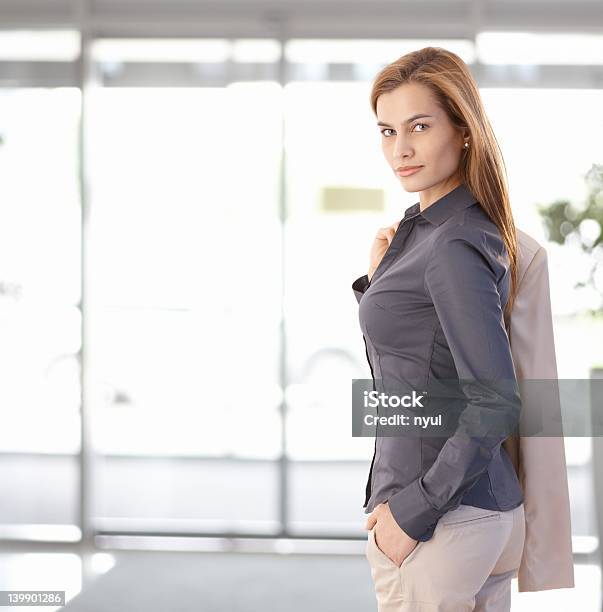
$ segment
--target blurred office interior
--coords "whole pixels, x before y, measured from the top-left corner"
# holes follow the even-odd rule
[[[430,45],[447,47],[470,64],[505,158],[516,224],[548,248],[559,378],[588,379],[599,374],[603,361],[602,275],[580,290],[574,284],[588,275],[590,259],[571,241],[561,245],[549,240],[538,204],[585,199],[585,172],[603,160],[603,4],[584,0],[345,2],[141,0],[0,0],[0,579],[0,590],[65,590],[68,611],[376,611],[365,547],[364,490],[374,439],[351,437],[350,380],[370,377],[350,283],[366,271],[370,246],[377,228],[396,221],[418,197],[404,191],[382,157],[379,133],[369,103],[370,82],[382,66],[411,50]],[[566,438],[576,576],[576,589],[520,594],[514,579],[513,610],[601,612],[601,512],[595,497],[603,476],[590,436]]]

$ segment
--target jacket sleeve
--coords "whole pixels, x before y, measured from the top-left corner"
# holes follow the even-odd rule
[[[547,421],[555,422],[555,435],[521,437],[519,444],[519,476],[523,491],[526,517],[525,543],[518,573],[518,592],[575,587],[572,543],[571,512],[561,414],[561,402],[556,382],[558,378],[550,293],[548,259],[545,248],[540,246],[531,260],[521,281],[510,320],[510,337],[513,357],[519,382],[548,379],[554,381],[544,394],[529,394],[526,400],[522,389],[522,412],[542,411]]]
[[[352,285],[352,288],[358,302],[359,302],[362,296],[366,290],[370,286],[370,282],[367,273],[354,281]]]
[[[430,539],[434,526],[444,514],[460,505],[463,494],[477,482],[501,444],[518,423],[521,404],[508,337],[504,324],[499,286],[510,282],[510,272],[503,243],[500,236],[477,229],[458,225],[440,236],[426,265],[425,288],[432,301],[444,336],[454,361],[464,402],[455,432],[446,440],[435,461],[426,473],[390,497],[388,503],[394,518],[401,528],[413,539],[424,541]],[[475,423],[480,425],[476,436]]]

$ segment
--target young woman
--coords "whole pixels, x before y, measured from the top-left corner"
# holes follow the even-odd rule
[[[378,231],[371,250],[369,272],[352,283],[359,305],[359,318],[374,381],[381,382],[459,380],[467,402],[459,423],[499,422],[500,412],[511,425],[518,423],[520,404],[505,318],[512,307],[517,285],[517,239],[505,178],[504,163],[475,82],[466,65],[457,55],[441,48],[428,47],[405,55],[383,68],[374,81],[370,102],[378,121],[385,159],[407,192],[419,193],[420,201],[407,209],[402,220]],[[523,493],[512,462],[502,443],[510,433],[495,428],[488,436],[467,435],[461,429],[448,437],[376,436],[375,451],[367,484],[365,504],[369,534],[366,552],[376,592],[379,612],[428,611],[510,610],[510,582],[519,569],[525,535]]]

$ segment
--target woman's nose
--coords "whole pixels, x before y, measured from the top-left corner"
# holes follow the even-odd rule
[[[407,152],[408,146],[403,140],[401,136],[397,136],[394,145],[393,155],[395,159],[396,158],[402,159],[403,153]]]

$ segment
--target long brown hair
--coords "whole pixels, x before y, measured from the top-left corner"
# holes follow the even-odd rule
[[[439,47],[425,47],[402,56],[384,67],[375,78],[370,95],[370,101],[373,112],[377,116],[377,100],[379,96],[409,82],[417,82],[429,87],[440,107],[444,110],[455,128],[469,130],[470,147],[463,151],[458,171],[461,179],[468,187],[488,216],[497,226],[508,252],[511,276],[509,297],[504,312],[504,322],[507,327],[517,291],[518,274],[517,269],[518,251],[516,231],[509,199],[505,164],[499,145],[485,111],[477,85],[465,62],[454,53]]]

